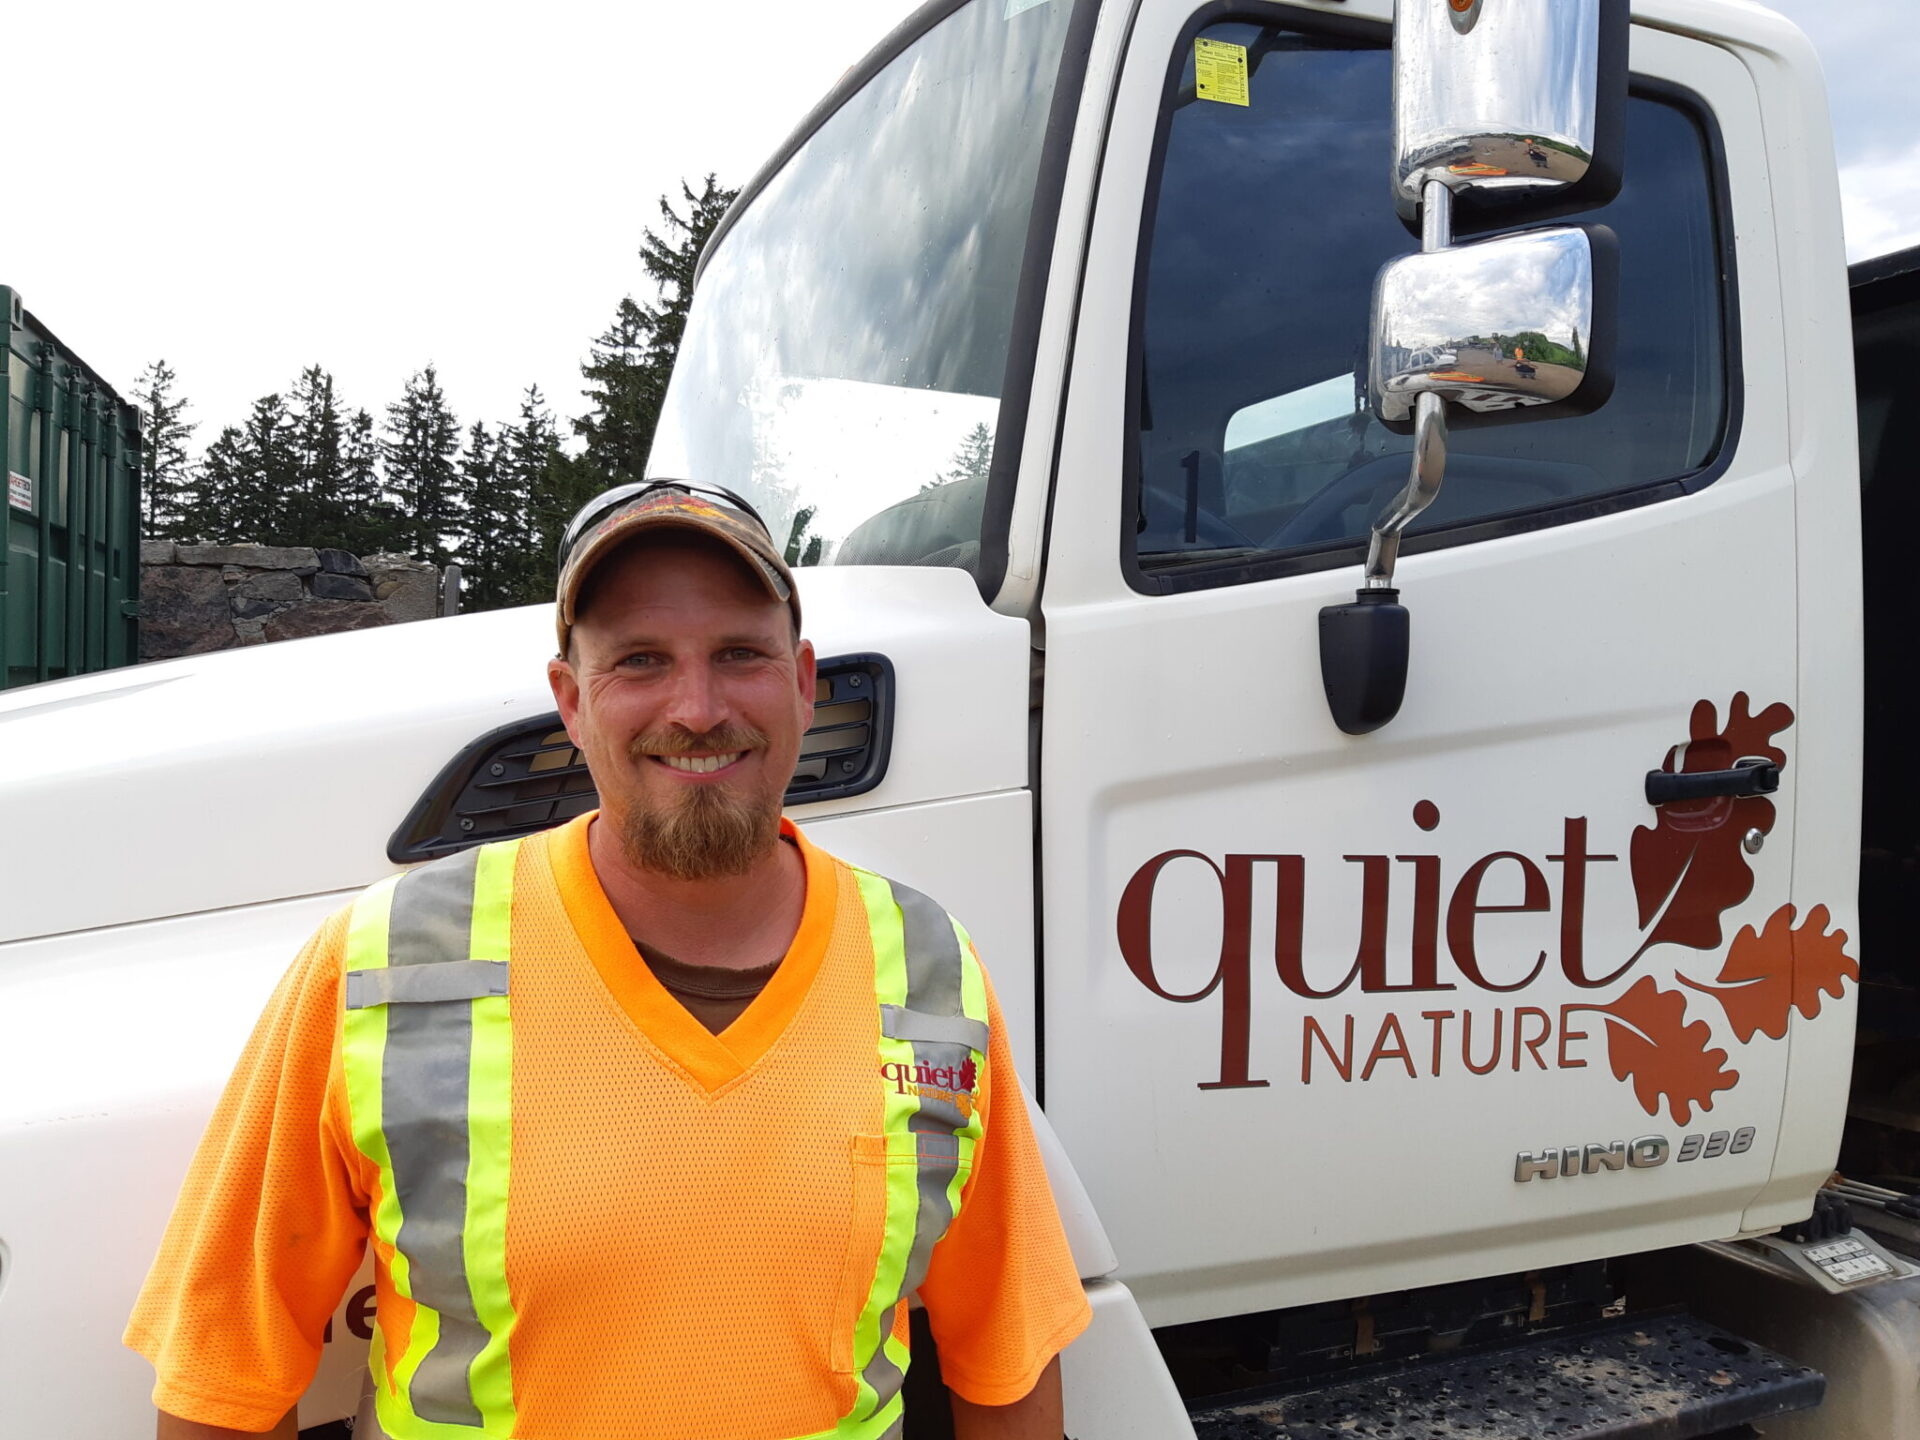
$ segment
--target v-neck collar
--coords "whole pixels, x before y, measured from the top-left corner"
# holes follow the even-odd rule
[[[636,952],[634,942],[615,912],[595,871],[588,846],[588,830],[600,812],[593,810],[549,834],[548,852],[557,886],[573,927],[607,991],[634,1025],[709,1094],[749,1071],[782,1035],[803,1002],[822,963],[833,928],[838,886],[831,859],[816,849],[786,817],[781,819],[781,834],[796,843],[805,865],[805,897],[800,924],[777,972],[744,1012],[718,1036],[711,1033],[665,988]]]

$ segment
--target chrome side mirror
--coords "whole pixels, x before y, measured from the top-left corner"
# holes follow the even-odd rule
[[[1476,243],[1406,256],[1385,266],[1376,281],[1370,356],[1372,400],[1382,422],[1399,427],[1413,418],[1418,396],[1430,393],[1478,415],[1503,414],[1556,404],[1565,410],[1596,408],[1611,393],[1610,336],[1602,333],[1616,309],[1617,251],[1612,232],[1603,227],[1560,227],[1507,235]]]
[[[1461,202],[1460,229],[1484,213],[1491,223],[1519,207],[1533,220],[1606,203],[1618,190],[1623,139],[1629,0],[1398,0],[1395,21],[1395,156],[1393,186],[1397,209],[1410,222],[1419,215],[1428,183],[1442,183]]]
[[[1613,237],[1604,227],[1546,229],[1455,246],[1456,202],[1466,223],[1506,225],[1606,203],[1618,190],[1626,101],[1629,0],[1396,0],[1394,48],[1395,149],[1392,192],[1402,217],[1418,223],[1423,250],[1385,266],[1376,284],[1371,370],[1372,399],[1381,422],[1396,428],[1412,422],[1414,450],[1408,484],[1373,524],[1362,587],[1351,604],[1324,607],[1319,614],[1321,674],[1332,717],[1347,735],[1370,734],[1395,718],[1403,701],[1410,656],[1410,620],[1393,582],[1401,536],[1439,494],[1446,464],[1449,402],[1474,423],[1531,418],[1600,405],[1611,391],[1610,356],[1618,263]]]

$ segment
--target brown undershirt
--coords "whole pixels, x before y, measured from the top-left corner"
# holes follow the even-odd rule
[[[750,1005],[778,970],[781,960],[750,969],[735,969],[722,966],[689,964],[661,952],[636,945],[639,954],[665,989],[711,1033],[719,1035]]]

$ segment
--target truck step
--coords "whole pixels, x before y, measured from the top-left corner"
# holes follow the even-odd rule
[[[1662,1313],[1622,1317],[1522,1344],[1395,1365],[1313,1389],[1274,1389],[1210,1398],[1192,1418],[1199,1440],[1530,1440],[1550,1434],[1556,1440],[1624,1440],[1629,1437],[1694,1440],[1773,1416],[1819,1405],[1826,1377],[1686,1315]]]

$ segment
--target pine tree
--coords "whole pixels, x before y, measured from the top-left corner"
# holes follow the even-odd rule
[[[195,537],[194,469],[186,445],[197,424],[184,420],[190,402],[173,394],[177,376],[163,358],[151,363],[136,382],[134,394],[141,407],[142,448],[143,534],[152,538],[179,539]]]
[[[947,471],[922,486],[920,493],[924,494],[943,485],[964,480],[985,481],[990,472],[993,449],[993,439],[990,429],[983,423],[977,423],[964,437],[951,460]]]
[[[683,336],[699,255],[738,191],[719,186],[714,175],[708,173],[698,194],[683,182],[680,189],[688,210],[682,215],[666,195],[659,200],[662,230],[645,229],[639,253],[642,265],[661,296],[657,305],[640,305],[629,295],[620,302],[612,326],[592,343],[591,359],[582,367],[592,408],[588,415],[572,422],[574,433],[586,442],[579,462],[595,492],[641,478]]]
[[[221,520],[233,540],[273,544],[302,542],[289,528],[290,503],[298,487],[298,465],[293,443],[292,425],[283,396],[273,393],[256,399],[246,424],[240,429],[231,494]]]
[[[558,542],[566,526],[578,509],[601,488],[594,473],[561,450],[557,428],[537,384],[524,393],[517,424],[502,431],[496,459],[497,482],[516,510],[516,526],[511,545],[500,561],[502,603],[535,603],[552,598]]]
[[[243,434],[239,427],[226,426],[206,452],[199,466],[193,517],[190,521],[194,538],[206,543],[226,543],[237,539],[254,538],[237,534],[232,518],[240,498],[247,487],[248,462],[244,453]]]
[[[510,602],[507,586],[516,545],[522,526],[522,504],[502,480],[498,444],[480,421],[469,429],[467,448],[460,458],[460,495],[466,522],[466,539],[461,552],[463,605],[470,610],[489,610]]]
[[[653,318],[628,295],[620,301],[613,324],[592,342],[591,359],[581,367],[592,408],[586,416],[571,421],[574,433],[585,442],[582,460],[604,490],[640,477],[659,414],[658,400],[647,380],[647,358]]]
[[[347,516],[343,494],[343,427],[332,376],[316,364],[305,369],[294,386],[290,410],[291,436],[295,472],[292,489],[285,498],[285,531],[298,543],[319,546],[343,546]]]
[[[804,506],[796,512],[784,549],[784,559],[790,567],[818,565],[823,550],[824,537],[808,533],[817,510],[816,506]]]
[[[401,400],[387,406],[387,435],[382,445],[388,485],[405,518],[405,551],[440,566],[449,563],[460,538],[461,520],[458,505],[458,477],[454,458],[458,448],[458,424],[439,385],[436,368],[430,364],[410,377]]]
[[[661,288],[661,305],[652,309],[648,361],[662,396],[682,339],[693,290],[694,275],[702,249],[739,191],[719,186],[712,172],[704,178],[702,191],[697,195],[683,182],[680,188],[689,208],[685,218],[678,214],[666,196],[659,200],[666,234],[644,231],[639,257],[650,278]]]
[[[369,411],[360,408],[346,422],[342,445],[340,475],[341,547],[358,556],[403,550],[408,542],[405,517],[387,495],[379,474],[380,446]]]

